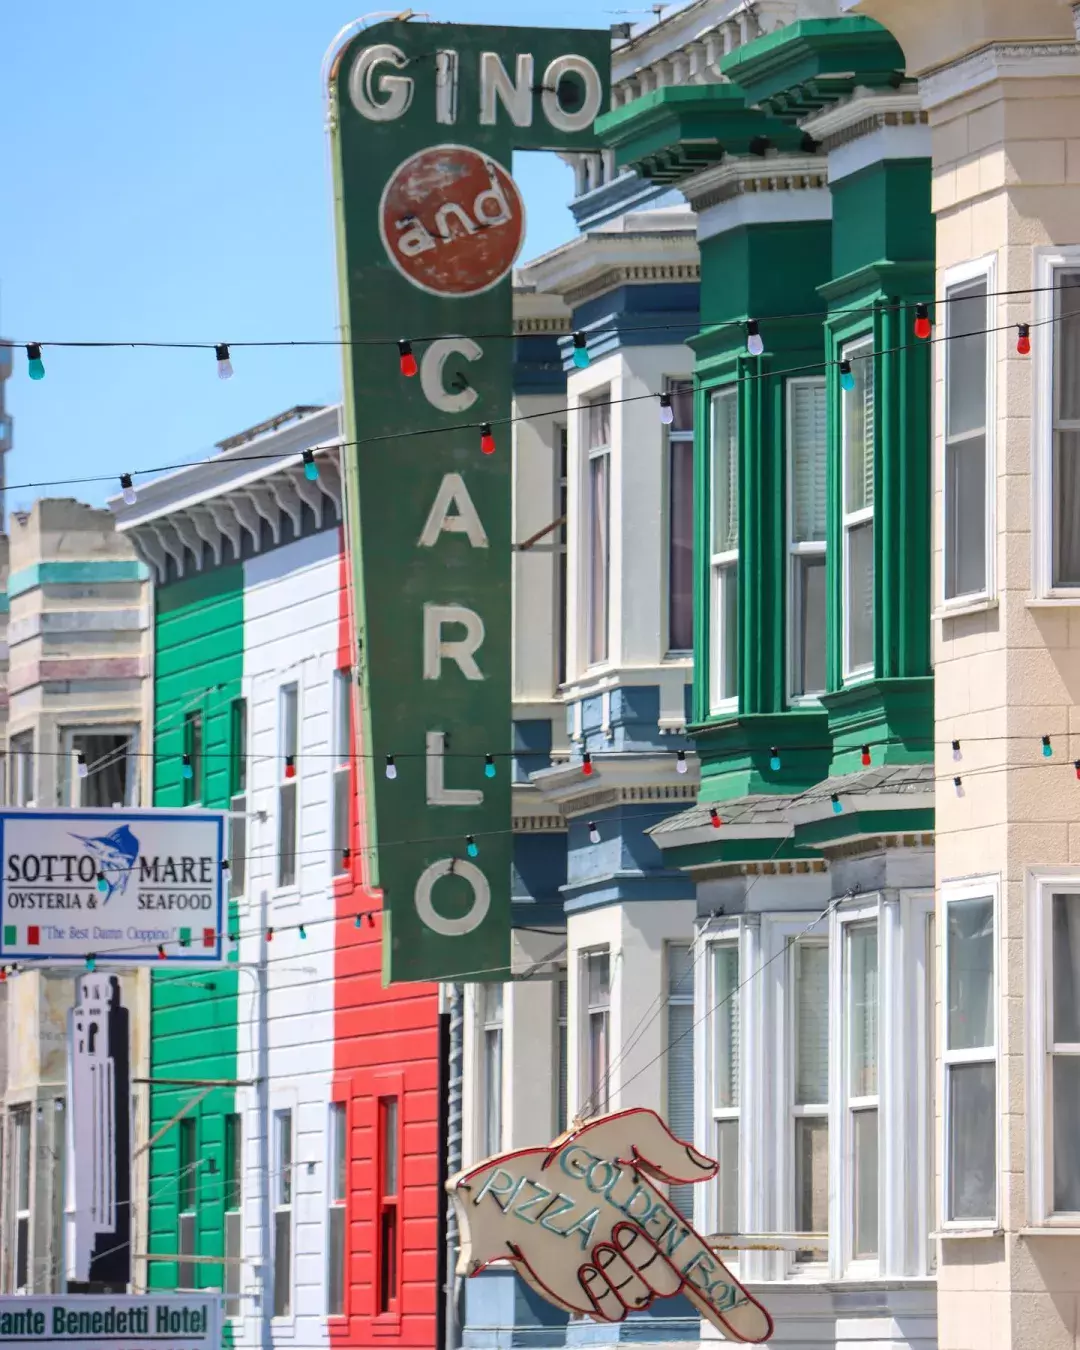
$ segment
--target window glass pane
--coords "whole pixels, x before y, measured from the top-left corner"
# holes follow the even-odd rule
[[[877,927],[860,926],[851,928],[848,937],[849,961],[849,991],[851,1060],[849,1092],[852,1097],[873,1096],[877,1091],[878,1034],[877,975]]]
[[[225,1133],[224,1196],[224,1206],[228,1211],[241,1208],[242,1162],[242,1147],[241,1118],[238,1113],[229,1113],[224,1118]]]
[[[996,1213],[996,1154],[995,1135],[997,1114],[995,1096],[995,1065],[977,1063],[948,1066],[948,1107],[949,1111],[948,1154],[949,1180],[947,1201],[949,1218],[956,1220],[992,1220]]]
[[[994,1046],[993,978],[994,968],[993,900],[989,897],[948,902],[947,907],[947,1049],[969,1049]]]
[[[194,1119],[186,1118],[178,1122],[179,1137],[178,1160],[178,1186],[179,1206],[180,1210],[190,1210],[194,1208],[195,1201],[197,1162],[196,1155],[196,1123]]]
[[[845,467],[844,484],[844,511],[851,514],[874,504],[874,428],[875,424],[873,347],[872,340],[862,340],[844,347],[841,357],[850,361],[855,382],[855,388],[842,394],[842,429]]]
[[[203,724],[201,711],[185,714],[184,729],[184,753],[188,756],[189,762],[190,774],[185,773],[182,782],[182,788],[185,804],[202,801],[203,785],[203,765],[202,760],[203,738]]]
[[[339,874],[347,871],[349,866],[345,852],[349,844],[350,778],[350,767],[347,765],[334,771],[333,778],[333,831],[334,871]]]
[[[74,791],[68,795],[72,805],[90,808],[110,808],[117,804],[128,805],[133,803],[134,776],[130,771],[132,766],[131,751],[137,748],[135,733],[104,733],[74,732],[71,738],[72,754],[70,758],[77,764],[81,754],[88,771],[86,776],[81,778],[75,772],[72,784]],[[70,773],[71,765],[70,760],[65,766]]]
[[[246,888],[246,856],[247,840],[246,795],[239,795],[230,799],[229,839],[229,898],[237,898],[243,896]]]
[[[241,1313],[243,1215],[237,1209],[225,1213],[225,1254],[227,1259],[223,1276],[223,1289],[226,1296],[225,1305],[225,1316],[230,1317],[239,1317]]]
[[[737,1107],[739,1103],[739,957],[737,944],[715,948],[715,987],[713,1020],[715,1057],[714,1082],[714,1105],[719,1108]]]
[[[1080,1212],[1080,1076],[1080,1057],[1069,1055],[1054,1056],[1052,1063],[1053,1127],[1053,1209],[1057,1212]]]
[[[292,1111],[280,1111],[276,1113],[277,1137],[277,1177],[278,1205],[291,1205],[292,1189]]]
[[[666,1057],[667,1087],[667,1117],[669,1128],[678,1139],[691,1142],[694,1136],[694,1010],[692,1002],[681,1001],[668,1003],[668,1053]],[[686,1185],[672,1184],[669,1188],[670,1201],[684,1217],[689,1219],[693,1217],[695,1185],[691,1183]]]
[[[1052,583],[1056,586],[1080,586],[1080,430],[1071,429],[1055,430],[1053,438],[1053,494],[1054,510],[1053,533],[1053,568]]]
[[[736,562],[714,567],[714,609],[713,618],[714,676],[714,702],[720,702],[738,697],[738,567]]]
[[[606,1011],[589,1013],[589,1068],[588,1099],[591,1109],[590,1114],[598,1114],[606,1110],[608,1105],[608,1015]]]
[[[350,755],[351,713],[351,672],[347,669],[336,671],[334,677],[335,705],[334,718],[335,758],[337,763],[347,763]]]
[[[383,1210],[380,1219],[380,1248],[379,1303],[380,1311],[388,1311],[397,1295],[397,1276],[398,1232],[397,1208],[395,1204]]]
[[[298,693],[296,684],[283,687],[280,692],[281,706],[281,732],[282,744],[281,753],[283,758],[297,755],[298,727]],[[278,771],[283,773],[284,765]]]
[[[15,1113],[15,1124],[16,1134],[15,1149],[17,1164],[16,1208],[20,1210],[30,1210],[31,1178],[31,1119],[29,1110],[23,1110]]]
[[[399,1152],[398,1129],[398,1098],[388,1098],[383,1100],[382,1109],[383,1132],[382,1147],[383,1169],[383,1184],[382,1193],[384,1198],[398,1195],[398,1160]]]
[[[795,1120],[795,1232],[824,1233],[828,1231],[828,1124],[826,1118],[800,1118]]]
[[[848,530],[848,670],[854,670],[873,666],[874,657],[874,526],[872,520]]]
[[[609,975],[609,953],[606,951],[587,954],[587,999],[590,1007],[607,1006],[610,994]]]
[[[588,607],[589,663],[594,664],[606,660],[608,649],[609,559],[610,542],[609,537],[610,508],[609,493],[609,455],[601,454],[589,459],[589,603]]]
[[[1064,424],[1080,421],[1080,271],[1059,271],[1054,274],[1054,302],[1055,324],[1048,330],[1054,347],[1053,394],[1054,416],[1052,497],[1054,504],[1052,581],[1054,585],[1080,585],[1080,431]]]
[[[557,1071],[558,1091],[556,1133],[560,1133],[568,1127],[568,978],[566,970],[562,969],[559,973],[557,984],[557,1014],[558,1062]]]
[[[977,434],[945,447],[945,596],[949,598],[984,591],[986,584],[986,435]]]
[[[605,389],[602,393],[585,403],[585,433],[586,449],[594,449],[610,445],[610,418],[611,414],[610,391]]]
[[[945,344],[946,370],[946,437],[951,438],[986,428],[987,349],[987,279],[982,279],[950,288],[947,293],[946,319],[948,340]]]
[[[877,1256],[878,1249],[878,1110],[860,1110],[853,1113],[854,1171],[854,1211],[853,1256],[857,1258]]]
[[[484,1070],[484,1134],[483,1149],[486,1156],[492,1156],[500,1151],[502,1144],[502,1061],[503,1053],[501,1028],[497,1026],[486,1026],[483,1035]]]
[[[34,775],[34,741],[33,732],[25,732],[12,737],[11,742],[12,766],[12,805],[25,806],[33,805],[35,800]]]
[[[717,1217],[718,1231],[722,1233],[737,1233],[739,1229],[739,1208],[738,1197],[739,1175],[739,1120],[723,1120],[715,1123],[715,1156],[718,1164],[717,1181]]]
[[[296,833],[297,823],[296,800],[296,782],[293,780],[280,785],[278,791],[278,885],[282,887],[291,886],[296,883]]]
[[[1053,1024],[1052,1039],[1055,1044],[1080,1044],[1080,894],[1055,894],[1052,899]]]
[[[671,399],[673,419],[669,429],[670,434],[685,433],[693,433],[693,380],[674,380],[668,379],[667,390]]]
[[[794,577],[793,595],[795,644],[795,665],[793,693],[799,695],[821,694],[825,688],[826,644],[826,561],[824,555],[814,556],[797,556],[793,559]]]
[[[791,487],[792,538],[794,542],[824,542],[826,538],[827,509],[826,465],[827,461],[825,381],[793,382],[790,387]]]
[[[828,948],[825,944],[799,943],[795,947],[795,1041],[796,1063],[795,1069],[796,1105],[817,1105],[828,1103],[828,960]]]
[[[345,1221],[345,1208],[341,1205],[335,1205],[328,1210],[327,1291],[327,1310],[329,1315],[340,1315],[344,1309]]]
[[[274,1219],[274,1279],[273,1316],[278,1317],[288,1317],[291,1312],[291,1209],[275,1210]]]
[[[1080,271],[1058,270],[1053,275],[1055,323],[1047,330],[1055,336],[1054,387],[1054,409],[1055,421],[1080,420]]]
[[[671,651],[690,651],[693,645],[693,444],[690,439],[670,442],[669,453],[670,475],[669,524],[669,624],[668,646]]]
[[[346,1118],[345,1105],[341,1103],[331,1103],[329,1120],[331,1149],[329,1174],[330,1186],[330,1201],[335,1202],[343,1201],[345,1197],[346,1175]]]
[[[713,553],[718,554],[737,550],[739,541],[738,496],[737,411],[735,391],[713,395],[712,401],[712,423]]]
[[[178,1255],[182,1258],[195,1255],[196,1239],[196,1218],[193,1212],[179,1214],[178,1225]],[[181,1259],[178,1265],[178,1288],[189,1290],[197,1288],[196,1266],[194,1262]]]
[[[233,794],[245,793],[247,786],[247,704],[246,699],[235,699],[231,706],[231,725],[230,729],[231,741],[231,790]]]

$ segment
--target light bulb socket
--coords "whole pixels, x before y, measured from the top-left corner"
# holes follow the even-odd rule
[[[582,350],[587,348],[587,340],[585,334],[579,330],[573,333],[573,347],[577,350]]]
[[[42,352],[41,345],[35,342],[31,342],[26,344],[25,350],[28,361],[42,361]]]

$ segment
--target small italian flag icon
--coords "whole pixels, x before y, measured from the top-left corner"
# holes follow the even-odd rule
[[[4,925],[3,932],[3,936],[4,946],[13,947],[17,945],[17,925]]]
[[[36,925],[30,925],[27,929],[27,945],[32,946],[36,946],[40,945],[40,928]]]

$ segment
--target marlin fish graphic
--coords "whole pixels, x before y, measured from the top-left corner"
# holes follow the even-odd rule
[[[139,852],[139,843],[126,824],[104,836],[90,837],[72,834],[73,838],[80,840],[95,858],[107,881],[107,890],[100,901],[103,906],[107,904],[115,892],[125,893]]]

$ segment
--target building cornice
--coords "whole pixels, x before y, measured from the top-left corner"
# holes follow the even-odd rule
[[[853,95],[806,119],[801,124],[827,153],[882,128],[928,125],[929,118],[917,89],[913,88],[907,92],[877,92],[861,89]]]
[[[556,766],[531,775],[531,781],[546,802],[556,804],[567,817],[632,803],[667,803],[694,802],[697,796],[699,776],[697,762],[687,756],[688,773],[674,778],[671,754],[622,753],[612,752],[592,757],[593,773],[586,778],[579,762]]]
[[[605,230],[589,231],[530,263],[520,270],[521,281],[539,291],[558,294],[572,307],[596,297],[622,282],[619,278],[624,273],[628,279],[636,272],[638,284],[667,279],[696,280],[699,259],[695,226],[691,213],[680,209],[666,214],[657,224],[669,223],[668,227],[625,231]],[[693,277],[666,277],[663,270],[688,266],[694,269]],[[658,269],[653,276],[646,275],[652,269]]]
[[[262,551],[264,521],[274,546],[282,542],[284,521],[290,521],[295,538],[301,535],[305,506],[311,511],[319,528],[326,527],[328,509],[340,523],[342,516],[342,481],[340,469],[341,407],[336,404],[254,439],[236,444],[213,458],[138,485],[138,499],[130,506],[117,496],[107,503],[116,516],[117,530],[130,536],[140,556],[154,569],[159,584],[168,578],[170,561],[176,578],[203,570],[208,561],[220,566],[225,559],[224,543],[228,542],[233,560],[240,558],[245,533],[250,540],[253,554]],[[319,471],[315,482],[305,476],[301,456],[306,449],[313,450]]]
[[[992,43],[957,60],[926,71],[920,76],[920,93],[923,106],[931,110],[999,80],[1080,76],[1080,44],[1075,40]]]
[[[828,188],[826,169],[821,159],[810,155],[781,155],[758,158],[732,158],[692,176],[678,186],[696,213],[746,195],[778,194]]]

